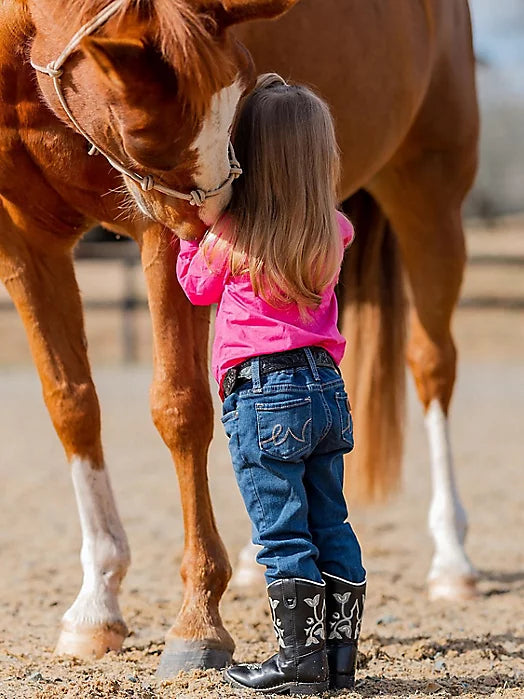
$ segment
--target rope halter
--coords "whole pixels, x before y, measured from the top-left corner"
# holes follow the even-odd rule
[[[78,132],[88,141],[89,147],[88,154],[93,155],[99,153],[106,158],[112,167],[138,184],[144,192],[155,190],[165,195],[189,202],[191,206],[201,207],[207,199],[218,195],[243,173],[234,151],[232,143],[228,143],[229,164],[230,168],[228,177],[222,184],[211,190],[196,189],[187,194],[173,189],[155,181],[154,177],[150,174],[143,176],[130,170],[121,162],[95,143],[78,122],[72,113],[66,101],[61,82],[64,65],[83,39],[93,33],[118,11],[123,5],[125,0],[114,0],[104,8],[78,30],[57,58],[44,66],[37,65],[31,60],[31,66],[37,71],[49,76],[52,80],[59,101],[67,117]]]

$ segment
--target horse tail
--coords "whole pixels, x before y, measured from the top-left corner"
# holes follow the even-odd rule
[[[397,241],[389,222],[377,203],[367,192],[361,190],[344,202],[343,209],[355,225],[356,239],[347,254],[340,278],[341,329],[348,341],[345,357],[341,365],[354,409],[355,449],[348,459],[349,468],[347,482],[352,501],[366,502],[383,500],[398,488],[401,471],[405,401],[406,300],[404,294],[401,262]]]

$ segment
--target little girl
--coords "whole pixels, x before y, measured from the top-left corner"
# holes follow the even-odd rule
[[[236,182],[228,210],[201,242],[181,240],[177,276],[191,303],[203,305],[218,303],[212,364],[223,401],[223,419],[237,481],[252,523],[253,542],[262,546],[256,560],[265,566],[270,609],[279,647],[278,653],[263,663],[227,667],[223,676],[234,686],[272,693],[314,694],[330,688],[348,688],[354,685],[357,642],[361,624],[365,590],[365,576],[359,544],[348,521],[343,491],[343,455],[353,449],[352,415],[338,366],[346,345],[337,328],[337,304],[334,291],[344,253],[354,236],[352,225],[335,207],[339,172],[338,152],[331,115],[325,103],[307,87],[288,84],[275,74],[261,76],[254,91],[244,101],[235,127],[234,145],[245,175]]]

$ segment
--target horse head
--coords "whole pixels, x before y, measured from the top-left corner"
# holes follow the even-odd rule
[[[113,0],[73,0],[65,7],[54,0],[31,0],[30,9],[35,31],[31,54],[32,64],[40,70],[39,83],[45,100],[58,116],[81,132],[123,174],[126,188],[143,214],[177,231],[182,237],[198,235],[213,222],[229,200],[232,180],[238,175],[238,165],[230,148],[230,134],[237,106],[242,94],[254,84],[254,68],[249,54],[228,30],[232,25],[249,20],[275,17],[289,9],[298,0]]]

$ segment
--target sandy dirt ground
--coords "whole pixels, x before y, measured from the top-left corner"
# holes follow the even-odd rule
[[[52,657],[61,616],[77,594],[81,580],[79,557],[80,535],[72,488],[62,451],[43,406],[36,372],[25,361],[24,348],[12,355],[20,336],[16,321],[0,320],[0,512],[0,698],[103,698],[110,697],[198,699],[239,696],[221,683],[218,672],[193,672],[158,685],[154,677],[165,633],[176,615],[182,591],[179,573],[183,536],[179,495],[168,453],[153,428],[148,411],[148,386],[151,370],[147,363],[126,367],[111,365],[119,353],[92,315],[88,319],[89,339],[97,360],[94,371],[102,406],[106,456],[134,559],[121,593],[122,611],[131,631],[123,652],[92,663]],[[467,550],[480,572],[480,599],[461,604],[428,603],[425,593],[425,578],[431,558],[431,544],[426,528],[429,486],[428,454],[421,412],[411,386],[403,491],[387,506],[365,509],[352,507],[351,519],[362,541],[369,580],[369,592],[362,636],[359,677],[355,693],[340,692],[338,697],[502,697],[510,699],[524,698],[524,450],[522,425],[524,410],[524,313],[518,312],[463,310],[458,313],[455,324],[461,359],[452,415],[452,433],[460,489],[471,522]],[[217,421],[210,457],[210,480],[219,527],[233,561],[249,535],[249,524],[235,487],[222,428]],[[221,608],[225,622],[237,642],[237,660],[262,660],[274,647],[263,590],[249,593],[228,590]],[[482,272],[474,269],[467,278],[471,294],[489,287],[522,293],[522,273],[509,283],[506,270]]]

